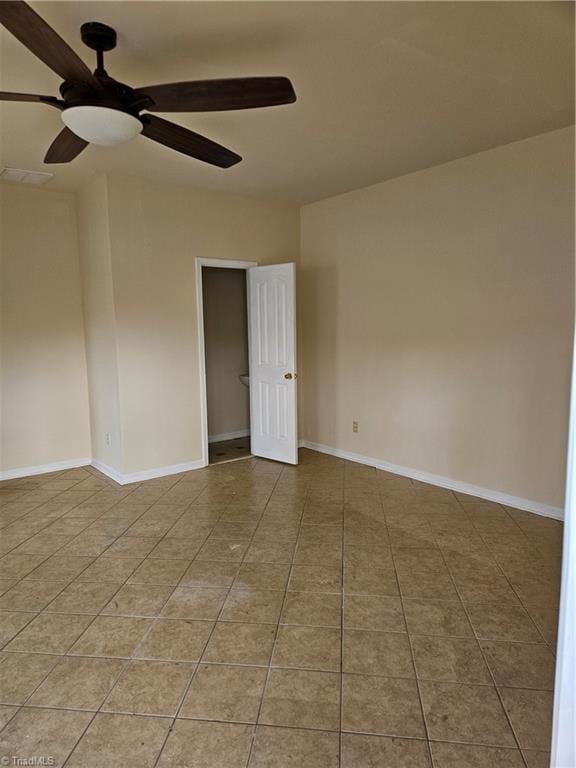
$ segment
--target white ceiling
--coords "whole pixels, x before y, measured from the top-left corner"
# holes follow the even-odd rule
[[[90,147],[69,165],[47,167],[41,160],[61,125],[59,112],[43,105],[7,103],[1,107],[2,165],[55,172],[52,187],[72,190],[100,171],[117,171],[246,195],[299,202],[317,200],[573,123],[573,3],[567,2],[33,2],[34,7],[94,68],[94,54],[80,42],[79,27],[84,21],[99,20],[118,29],[118,48],[106,56],[110,75],[134,86],[180,80],[263,75],[286,75],[292,79],[298,96],[297,104],[258,110],[186,115],[165,115],[241,153],[243,162],[227,171],[210,167],[140,137],[116,148]],[[1,36],[1,89],[58,95],[59,79],[3,29]]]

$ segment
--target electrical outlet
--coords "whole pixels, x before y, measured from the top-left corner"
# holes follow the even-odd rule
[[[353,421],[352,425],[352,429],[353,433],[358,433],[359,429],[358,421]]]
[[[105,442],[107,446],[111,446],[112,444],[112,437],[110,432],[106,432],[105,435]]]

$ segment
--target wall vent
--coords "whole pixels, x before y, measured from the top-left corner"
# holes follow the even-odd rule
[[[41,185],[53,178],[54,174],[52,173],[43,172],[12,168],[5,168],[0,171],[0,179],[7,181],[24,183],[36,185]]]

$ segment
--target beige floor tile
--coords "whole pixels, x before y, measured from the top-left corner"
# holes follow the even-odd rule
[[[248,522],[225,522],[221,521],[215,525],[210,537],[214,539],[219,538],[227,539],[232,538],[249,541],[252,537],[256,528],[256,524]]]
[[[272,652],[276,631],[276,627],[272,625],[246,624],[239,623],[217,622],[204,653],[202,660],[208,662],[235,664],[268,665]]]
[[[374,675],[383,675],[393,677],[415,677],[409,640],[407,634],[375,631],[355,630],[344,630],[343,637],[343,651],[342,668],[343,672]]]
[[[118,589],[118,584],[91,582],[72,582],[44,609],[48,612],[86,614],[98,614]]]
[[[518,604],[518,598],[506,580],[502,575],[494,573],[486,576],[481,573],[472,573],[463,578],[453,574],[454,581],[459,594],[462,600],[467,603],[485,603],[489,601],[495,601],[499,603],[514,606]]]
[[[459,602],[438,600],[404,599],[403,604],[409,634],[416,634],[442,636],[467,637],[474,635],[464,608]]]
[[[425,738],[425,731],[417,685],[414,680],[396,678],[374,677],[344,674],[343,678],[342,730],[411,738]]]
[[[268,671],[262,667],[234,666],[219,664],[200,664],[187,694],[179,716],[185,718],[252,723],[256,722]]]
[[[504,640],[531,643],[538,643],[543,641],[536,627],[527,612],[519,605],[514,606],[496,603],[474,605],[466,605],[466,609],[476,636],[481,639],[494,640]]]
[[[270,542],[285,543],[293,548],[298,538],[299,530],[299,523],[297,519],[292,520],[288,519],[268,519],[265,515],[256,530],[253,538],[252,543],[260,545],[265,545]]]
[[[507,688],[499,688],[503,703],[519,743],[521,749],[546,751],[550,749],[553,697],[551,692],[534,690]]]
[[[343,543],[343,531],[341,525],[313,525],[304,524],[299,528],[298,537],[298,544],[303,543],[317,543],[330,542]]]
[[[16,715],[20,708],[16,706],[0,705],[0,731],[4,728],[9,721]]]
[[[365,594],[395,596],[399,594],[398,583],[396,573],[392,564],[382,567],[375,567],[368,563],[359,563],[361,564],[345,565],[343,577],[343,589],[346,594]]]
[[[92,535],[101,535],[111,537],[115,541],[117,537],[122,535],[129,527],[131,523],[131,520],[111,517],[102,517],[93,522],[85,529],[85,533]],[[110,553],[110,546],[105,552]]]
[[[1,578],[0,581],[0,595],[4,594],[16,584],[19,582],[15,579],[11,579]]]
[[[515,746],[515,741],[495,688],[488,686],[473,686],[469,685],[420,681],[420,689],[426,721],[430,738],[436,740],[468,742],[485,745],[509,747]]]
[[[287,586],[290,572],[290,564],[243,563],[240,567],[238,574],[234,582],[234,588],[241,588],[268,589],[277,590],[285,590]]]
[[[341,740],[341,768],[384,768],[390,766],[390,768],[432,768],[426,741],[392,738],[386,737],[344,733]]]
[[[250,589],[236,589],[232,588],[226,599],[219,620],[236,621],[251,623],[277,623],[280,615],[284,598],[284,592],[278,591]]]
[[[201,548],[195,559],[200,562],[207,561],[239,562],[243,560],[248,548],[248,541],[233,538],[228,539],[208,539]]]
[[[342,599],[340,594],[305,592],[287,592],[280,620],[282,624],[318,626],[327,626],[340,627],[342,619]]]
[[[59,553],[62,557],[69,554],[79,556],[97,557],[103,553],[115,540],[114,536],[99,534],[94,534],[90,532],[90,527],[81,534],[68,543]]]
[[[172,586],[161,586],[145,584],[126,584],[118,590],[102,610],[102,615],[117,615],[132,616],[153,617],[158,615],[174,589]]]
[[[125,582],[126,580],[138,566],[143,559],[139,557],[111,557],[104,555],[96,560],[77,577],[77,581],[107,582],[121,584]]]
[[[90,526],[91,521],[89,520],[78,518],[63,517],[58,519],[45,529],[46,532],[55,533],[62,535],[76,535]]]
[[[288,585],[288,590],[293,591],[321,592],[332,593],[342,593],[342,569],[337,567],[318,565],[293,565]]]
[[[142,538],[124,535],[118,538],[107,550],[107,556],[116,557],[130,557],[143,558],[149,555],[158,544],[158,540],[151,538]]]
[[[92,718],[92,713],[30,708],[23,708],[15,715],[0,734],[0,759],[7,765],[13,765],[13,757],[29,760],[39,756],[50,756],[54,762],[50,764],[58,768],[63,765],[78,739]]]
[[[245,768],[252,744],[253,726],[229,723],[221,723],[184,720],[177,720],[174,726],[158,761],[158,768],[224,768]]]
[[[46,555],[33,555],[9,553],[0,559],[0,577],[5,578],[22,578],[29,574],[34,572],[36,568],[46,561]],[[54,580],[63,580],[65,577],[53,574],[58,570],[57,566],[58,560],[51,562],[49,566],[44,569],[43,575],[39,576],[35,575],[34,578],[38,578]]]
[[[170,619],[156,619],[150,631],[135,652],[136,658],[159,659],[194,662],[199,661],[214,626],[213,622]]]
[[[424,524],[411,529],[394,525],[389,525],[390,542],[393,548],[419,548],[417,549],[436,547],[437,545],[436,538],[432,530]]]
[[[45,582],[48,581],[65,581],[70,582],[77,577],[94,561],[93,557],[69,555],[64,556],[56,553],[34,570],[28,573],[27,579]]]
[[[527,768],[550,768],[550,753],[542,751],[522,751]]]
[[[98,616],[70,650],[71,655],[81,655],[103,657],[130,658],[152,624],[151,620],[143,618],[135,618],[103,616]]]
[[[134,522],[127,531],[127,535],[130,536],[145,538],[155,538],[158,542],[169,531],[172,526],[174,521],[170,520],[152,519],[148,519],[144,516]]]
[[[55,614],[40,614],[6,646],[4,650],[16,651],[63,654],[68,651],[92,620],[91,616]]]
[[[109,712],[166,716],[174,716],[181,702],[188,684],[195,670],[195,664],[177,662],[131,661],[124,669],[102,707],[102,711]]]
[[[161,612],[162,617],[167,618],[210,620],[217,620],[228,593],[226,589],[209,589],[182,587],[177,587],[173,592]]]
[[[520,753],[517,749],[507,748],[508,749],[462,744],[454,744],[438,742],[432,742],[430,746],[434,762],[434,768],[525,768]]]
[[[39,611],[45,608],[53,598],[57,595],[65,588],[68,583],[67,581],[54,581],[39,582],[31,580],[22,580],[3,595],[0,599],[0,610],[15,611]]]
[[[458,600],[458,595],[451,578],[447,572],[437,572],[422,570],[412,570],[398,573],[398,580],[400,592],[404,598],[417,598],[443,600]]]
[[[456,682],[474,684],[492,684],[492,678],[485,662],[477,640],[472,638],[413,636],[411,642],[416,670],[418,679],[446,682]]]
[[[336,673],[281,669],[272,669],[269,676],[258,722],[263,724],[338,731],[340,726],[340,674]]]
[[[13,612],[3,611],[0,614],[0,648],[4,647],[27,625],[36,617],[36,613]]]
[[[156,559],[181,559],[190,562],[196,555],[199,551],[203,542],[202,538],[195,539],[191,538],[163,538],[149,554],[149,558]]]
[[[338,768],[339,762],[339,746],[338,735],[334,733],[288,728],[282,728],[267,726],[258,726],[255,741],[248,768],[297,768],[303,766],[307,768]]]
[[[15,551],[16,553],[29,554],[42,554],[49,555],[61,549],[72,540],[72,536],[50,533],[44,533],[42,531],[21,544]]]
[[[4,704],[23,704],[59,661],[58,657],[54,655],[15,653],[7,653],[2,656],[0,667],[0,702]]]
[[[37,690],[28,701],[29,705],[59,708],[97,710],[100,706],[116,681],[123,667],[123,661],[116,659],[108,659],[77,657],[67,657],[60,660]]]
[[[280,625],[272,658],[272,666],[289,668],[310,669],[329,671],[340,671],[341,661],[341,631],[335,628]]]
[[[261,563],[288,564],[292,562],[294,551],[294,544],[286,541],[255,541],[249,547],[246,553],[245,562],[252,563]]]
[[[494,677],[496,684],[508,687],[533,688],[553,690],[554,684],[555,658],[545,645],[516,643],[482,641],[481,646]]]
[[[298,541],[294,556],[294,563],[299,564],[304,564],[315,565],[320,562],[326,565],[331,565],[340,567],[342,560],[342,544],[338,541],[305,541]]]
[[[230,588],[238,572],[239,567],[238,563],[220,562],[204,562],[194,561],[188,568],[180,580],[179,586],[206,588],[222,588],[226,589]]]
[[[170,727],[171,720],[166,718],[144,717],[110,714],[97,714],[74,750],[67,763],[67,768],[109,768],[114,765],[123,768],[153,768]]]
[[[153,559],[147,558],[132,574],[128,580],[129,584],[170,585],[176,585],[188,567],[190,561],[186,560],[165,560]]]
[[[348,629],[360,629],[405,632],[406,628],[401,600],[399,598],[374,595],[345,595],[343,614],[344,627]]]

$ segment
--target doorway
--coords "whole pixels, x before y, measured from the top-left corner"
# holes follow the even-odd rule
[[[207,428],[208,436],[208,464],[214,464],[250,457],[249,357],[246,270],[242,268],[225,268],[202,265],[202,307],[203,317]]]
[[[204,466],[246,457],[251,455],[292,464],[298,464],[295,292],[295,263],[260,266],[252,262],[196,258],[196,285],[202,440],[202,461]]]

